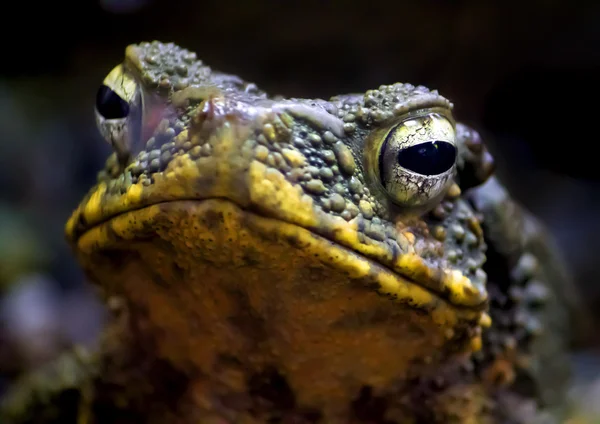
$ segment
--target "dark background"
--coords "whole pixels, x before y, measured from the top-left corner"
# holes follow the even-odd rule
[[[103,315],[63,239],[63,223],[94,180],[110,149],[95,130],[93,111],[95,93],[104,76],[122,59],[126,44],[148,40],[173,41],[194,51],[211,67],[239,75],[275,95],[327,98],[344,92],[359,92],[393,82],[409,82],[435,88],[455,103],[455,117],[480,129],[496,158],[502,179],[516,197],[547,224],[562,249],[591,316],[593,329],[600,315],[600,269],[596,259],[600,250],[600,178],[597,149],[600,138],[600,3],[561,0],[501,1],[461,0],[380,1],[272,0],[254,1],[99,0],[74,2],[12,2],[2,6],[0,86],[0,292],[4,296],[0,309],[0,373],[9,376],[44,361],[67,343],[92,341],[100,327]],[[594,349],[600,339],[593,331],[586,348]]]

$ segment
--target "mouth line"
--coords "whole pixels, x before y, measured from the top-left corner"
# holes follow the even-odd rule
[[[251,214],[264,219],[285,224],[290,225],[308,232],[313,236],[333,244],[338,248],[373,265],[385,271],[396,279],[405,281],[410,284],[426,291],[431,295],[440,300],[445,302],[452,307],[462,311],[477,312],[484,310],[486,304],[485,302],[480,305],[470,306],[453,303],[449,298],[425,285],[421,284],[406,276],[401,274],[382,263],[334,240],[326,236],[292,222],[287,221],[277,217],[274,217],[251,208],[242,207],[238,203],[227,197],[209,197],[205,198],[189,197],[160,201],[126,209],[95,222],[80,229],[75,231],[70,241],[76,246],[80,239],[89,232],[122,216],[156,206],[174,204],[181,202],[188,202],[201,203],[213,200],[217,200],[227,202],[237,207],[245,213]]]

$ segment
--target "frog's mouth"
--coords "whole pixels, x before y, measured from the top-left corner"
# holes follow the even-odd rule
[[[478,320],[487,304],[467,305],[453,302],[451,297],[395,272],[384,265],[329,238],[294,223],[241,207],[233,200],[222,198],[191,198],[166,201],[127,210],[90,225],[75,227],[74,223],[83,216],[80,212],[74,215],[67,226],[67,231],[85,268],[93,271],[102,252],[126,251],[150,244],[163,247],[163,257],[186,258],[175,267],[194,273],[187,261],[199,260],[199,270],[206,262],[221,269],[229,268],[265,270],[271,276],[275,273],[297,275],[302,284],[316,284],[331,281],[333,291],[339,290],[342,284],[352,287],[359,285],[401,304],[427,312],[441,325],[455,324],[461,320]],[[150,262],[148,268],[161,265]],[[106,285],[104,279],[100,278],[99,284]],[[171,277],[161,277],[161,281]]]

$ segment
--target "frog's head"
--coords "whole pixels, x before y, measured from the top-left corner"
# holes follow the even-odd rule
[[[451,103],[435,91],[408,84],[387,85],[360,95],[337,96],[329,100],[274,99],[236,77],[211,71],[194,54],[175,45],[152,42],[127,47],[125,61],[108,75],[98,94],[96,108],[99,129],[115,149],[97,183],[67,223],[67,235],[92,278],[109,292],[123,294],[132,304],[143,305],[153,324],[165,330],[159,350],[173,360],[193,348],[197,362],[207,373],[221,351],[249,357],[255,366],[276,363],[298,387],[314,387],[304,392],[316,393],[310,360],[317,358],[334,375],[325,386],[344,377],[347,384],[380,385],[406,374],[412,363],[437,363],[449,353],[476,347],[481,324],[486,323],[486,276],[482,269],[485,247],[481,227],[469,204],[461,198],[460,174],[465,140],[471,133],[453,120]]]

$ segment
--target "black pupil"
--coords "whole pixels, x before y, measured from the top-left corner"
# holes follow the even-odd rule
[[[454,165],[456,158],[456,149],[454,145],[448,142],[442,141],[434,141],[419,144],[400,150],[397,158],[399,165],[409,170],[422,175],[436,175],[444,173]]]
[[[119,119],[127,117],[129,113],[129,104],[110,88],[102,84],[97,93],[96,100],[96,108],[99,114],[103,116],[106,119]]]

